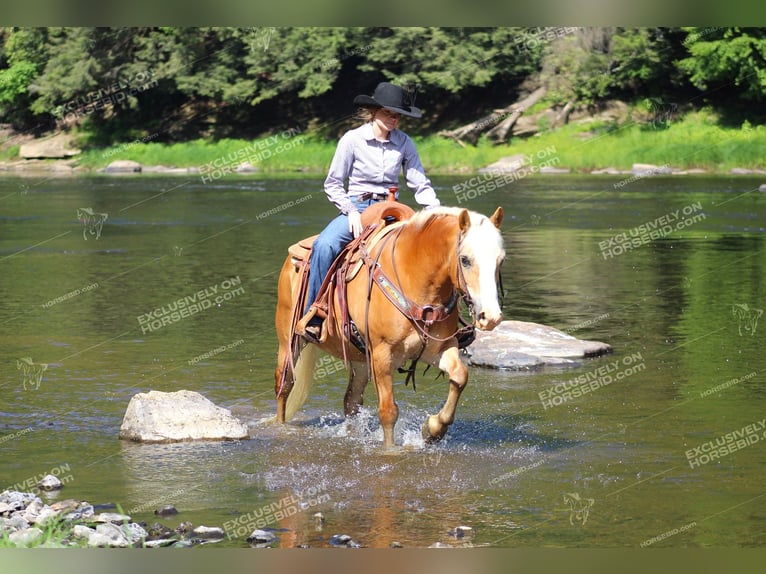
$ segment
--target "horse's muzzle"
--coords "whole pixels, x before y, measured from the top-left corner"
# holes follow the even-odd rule
[[[475,326],[481,330],[488,331],[492,330],[499,325],[502,320],[502,312],[490,314],[483,311],[475,318]]]

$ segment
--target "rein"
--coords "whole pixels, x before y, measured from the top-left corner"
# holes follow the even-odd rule
[[[460,325],[455,332],[444,338],[436,336],[429,331],[434,323],[444,321],[452,315],[461,299],[466,303],[472,315],[474,307],[460,263],[460,251],[463,235],[459,235],[456,248],[457,288],[453,290],[446,303],[421,305],[415,302],[403,292],[394,255],[396,244],[403,227],[384,239],[380,249],[374,259],[369,254],[363,246],[363,259],[369,270],[369,279],[366,312],[366,324],[368,325],[370,297],[374,282],[395,308],[407,318],[417,330],[421,341],[421,349],[416,358],[412,360],[408,369],[399,368],[399,373],[406,373],[405,386],[412,379],[413,389],[416,390],[415,375],[416,366],[426,348],[428,340],[446,341],[458,335],[459,349],[467,346],[474,340],[474,327],[459,317]],[[390,242],[390,255],[396,284],[389,278],[380,265],[379,260],[385,247],[385,242]],[[367,362],[369,370],[369,346],[364,351],[368,359]],[[369,331],[365,339],[369,341]]]
[[[393,270],[398,286],[390,279],[379,264],[379,259],[383,251],[385,243],[381,248],[374,260],[366,252],[363,257],[370,271],[370,276],[372,280],[393,305],[418,328],[419,332],[426,337],[437,340],[447,340],[453,336],[442,339],[436,337],[428,332],[434,323],[443,321],[450,317],[456,308],[461,295],[472,310],[473,305],[466,289],[461,289],[460,278],[458,282],[458,289],[453,291],[447,302],[435,305],[420,305],[407,296],[402,290],[394,253],[396,243],[403,228],[399,228],[393,235],[384,238],[384,243],[390,241],[390,251]],[[458,254],[460,246],[460,240],[458,240]],[[466,285],[464,277],[462,283]],[[458,256],[458,269],[460,269]]]

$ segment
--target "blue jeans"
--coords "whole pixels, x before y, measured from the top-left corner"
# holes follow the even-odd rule
[[[353,239],[353,235],[349,230],[348,217],[344,214],[340,214],[331,221],[320,234],[313,244],[310,260],[308,296],[304,314],[308,311],[315,300],[326,275],[333,261],[346,245]],[[371,199],[364,201],[352,201],[360,213],[376,201]]]

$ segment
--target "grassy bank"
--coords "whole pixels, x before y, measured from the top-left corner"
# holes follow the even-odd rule
[[[700,168],[712,173],[724,173],[735,167],[755,169],[766,167],[766,126],[732,128],[719,125],[714,115],[705,111],[689,114],[683,119],[666,126],[631,124],[618,126],[601,123],[568,125],[556,131],[525,139],[515,138],[510,145],[495,146],[481,140],[477,146],[462,146],[455,141],[434,135],[415,139],[424,164],[429,174],[467,173],[483,167],[502,157],[521,153],[551,165],[586,173],[594,169],[610,167],[628,171],[634,163],[649,163],[683,169]],[[247,159],[263,173],[325,173],[335,150],[335,142],[321,140],[309,134],[279,134],[253,141],[229,139],[212,142],[199,140],[169,145],[139,140],[103,149],[86,150],[79,159],[81,165],[93,169],[104,167],[114,160],[127,159],[146,165],[160,165],[180,167],[227,166],[231,169]]]

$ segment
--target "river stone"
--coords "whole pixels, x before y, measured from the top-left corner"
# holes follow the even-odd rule
[[[331,540],[329,541],[330,545],[337,547],[358,548],[362,546],[357,542],[350,536],[345,534],[336,535],[332,536]]]
[[[99,524],[96,528],[96,531],[90,535],[88,542],[88,546],[128,547],[131,543],[124,528],[112,523]]]
[[[193,529],[192,533],[197,536],[201,538],[223,538],[225,533],[223,529],[219,527],[209,527],[201,525]]]
[[[526,162],[526,156],[523,154],[514,154],[514,155],[502,157],[493,163],[476,171],[480,173],[496,173],[500,174],[514,172],[522,168]]]
[[[666,175],[673,173],[673,168],[666,166],[659,166],[652,164],[634,163],[631,170],[632,174],[636,176]]]
[[[131,544],[136,544],[144,540],[149,536],[147,532],[141,525],[132,522],[127,525],[128,535],[129,535]]]
[[[38,538],[44,534],[42,530],[36,527],[26,528],[12,533],[8,536],[8,540],[16,546],[25,546],[36,540]]]
[[[60,514],[54,510],[47,505],[42,508],[37,516],[32,520],[30,522],[41,526],[54,519]]]
[[[5,502],[0,502],[0,515],[1,515],[12,512],[12,511],[16,509],[11,505]]]
[[[95,512],[93,506],[86,502],[81,502],[75,509],[66,511],[66,513],[62,517],[65,521],[88,520],[94,516]]]
[[[15,491],[7,491],[7,490],[0,493],[0,502],[3,502],[11,506],[15,509],[23,509],[30,505],[37,497],[35,494],[31,493]]]
[[[115,160],[102,170],[106,173],[137,173],[142,171],[142,167],[140,163],[130,160]]]
[[[571,366],[575,363],[571,360],[598,356],[612,351],[612,346],[598,341],[580,340],[555,328],[531,322],[515,321],[503,321],[492,331],[476,331],[476,340],[465,350],[470,356],[468,361],[471,365],[495,368],[512,369],[527,369],[540,367],[544,365]]]
[[[269,531],[259,529],[255,529],[250,535],[250,536],[246,539],[248,543],[255,544],[267,544],[273,542],[277,539],[276,535]]]
[[[472,527],[460,525],[449,531],[450,536],[457,538],[470,538],[474,536],[474,531]]]
[[[67,134],[60,133],[51,137],[42,139],[38,139],[22,144],[19,149],[19,156],[23,159],[35,159],[40,158],[44,159],[57,158],[66,158],[82,153],[72,146],[73,137]]]
[[[89,539],[92,534],[96,531],[84,525],[80,524],[77,524],[73,526],[71,533],[73,537],[78,538]]]
[[[178,514],[178,510],[172,505],[166,505],[162,507],[155,510],[153,514],[160,516],[169,516]]]
[[[51,474],[47,474],[38,482],[37,486],[42,490],[46,491],[50,491],[57,490],[62,488],[62,482],[58,478]]]
[[[538,169],[540,174],[567,174],[571,173],[571,169],[567,168],[560,168],[549,166],[543,166]]]
[[[34,523],[36,519],[40,513],[46,506],[39,498],[35,498],[23,511],[20,511],[21,516],[25,520],[30,523]]]
[[[97,515],[93,517],[90,521],[96,523],[122,523],[131,520],[131,516],[117,513],[105,512]]]
[[[147,540],[143,542],[144,546],[148,548],[154,548],[163,547],[173,545],[178,541],[175,539],[157,539],[155,540]]]
[[[131,398],[120,429],[119,438],[142,442],[171,442],[195,440],[235,440],[248,438],[248,427],[230,414],[229,410],[217,406],[199,393],[186,390],[171,393],[152,391],[135,395]]]

